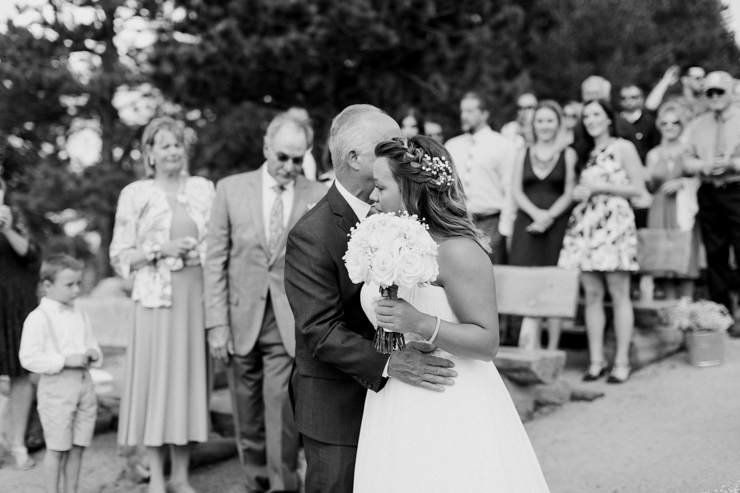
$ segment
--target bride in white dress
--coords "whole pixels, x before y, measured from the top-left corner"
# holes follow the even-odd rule
[[[380,392],[367,392],[355,468],[354,493],[451,493],[455,492],[542,493],[549,491],[531,444],[506,388],[492,361],[499,342],[494,280],[489,257],[465,207],[461,185],[445,148],[428,138],[422,136],[382,143],[377,146],[374,167],[375,189],[371,197],[380,212],[407,211],[425,220],[438,246],[439,277],[431,287],[398,290],[399,300],[380,300],[377,286],[365,285],[361,293],[364,310],[370,320],[384,328],[405,333],[407,341],[432,340],[437,349],[431,354],[452,360],[457,375],[452,386],[438,386],[437,392],[406,384],[391,377]]]

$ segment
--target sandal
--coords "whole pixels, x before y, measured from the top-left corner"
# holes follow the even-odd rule
[[[36,464],[35,460],[28,454],[26,447],[15,447],[11,449],[11,454],[14,458],[16,462],[16,468],[20,470],[28,470],[33,468]]]
[[[607,380],[607,383],[620,384],[625,382],[628,380],[631,373],[631,367],[629,364],[625,365],[621,365],[615,364],[613,367]]]
[[[589,366],[588,371],[584,375],[582,380],[586,382],[598,380],[600,378],[606,375],[606,362],[592,362]]]

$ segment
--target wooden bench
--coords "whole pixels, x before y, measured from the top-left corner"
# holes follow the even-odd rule
[[[497,265],[493,267],[496,285],[496,294],[499,313],[506,315],[514,315],[530,317],[547,317],[574,318],[578,300],[579,272],[551,267],[524,267]],[[565,367],[566,353],[560,350],[528,349],[506,346],[501,346],[494,361],[500,372],[517,383],[526,385],[539,383],[550,384],[559,377]]]

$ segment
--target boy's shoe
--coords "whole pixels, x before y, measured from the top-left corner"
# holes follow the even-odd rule
[[[28,470],[34,467],[36,464],[35,460],[29,455],[27,449],[24,447],[15,447],[11,449],[11,454],[14,458],[16,462],[16,468],[22,470]]]

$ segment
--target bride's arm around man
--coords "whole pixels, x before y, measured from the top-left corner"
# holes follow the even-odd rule
[[[360,299],[361,284],[355,285],[349,278],[342,259],[346,251],[350,229],[370,211],[369,197],[374,188],[373,174],[374,150],[378,143],[401,135],[395,120],[371,105],[353,105],[341,112],[332,123],[329,144],[337,180],[326,195],[291,231],[287,242],[285,287],[296,322],[296,358],[291,383],[295,419],[303,440],[307,460],[306,493],[351,492],[358,439],[367,390],[380,391],[385,384],[386,376],[434,391],[443,391],[445,385],[451,385],[456,374],[450,361],[425,354],[426,347],[421,343],[412,343],[406,351],[393,353],[392,357],[378,353],[372,346],[374,329],[362,310]]]

